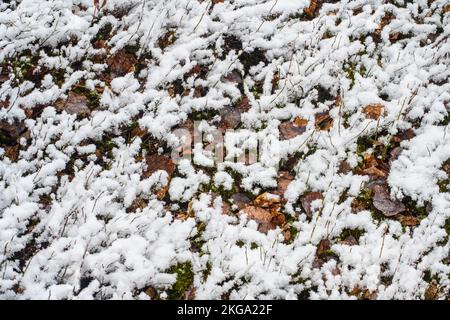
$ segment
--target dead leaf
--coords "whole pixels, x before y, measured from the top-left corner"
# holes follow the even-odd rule
[[[386,177],[388,173],[374,166],[371,167],[367,168],[362,170],[362,172],[366,175],[368,175],[376,177]]]
[[[339,167],[338,173],[346,174],[350,172],[351,170],[351,168],[347,161],[344,160],[340,162]]]
[[[363,108],[363,112],[368,119],[378,120],[382,114],[384,109],[384,106],[381,104],[372,104],[368,105]]]
[[[144,291],[144,292],[149,298],[153,300],[153,298],[154,300],[157,294],[157,292],[155,288],[151,286],[147,287]]]
[[[281,134],[282,140],[288,140],[293,138],[304,133],[306,130],[306,126],[299,126],[294,123],[296,122],[286,121],[279,125],[279,129]],[[298,123],[301,123],[299,119]]]
[[[242,193],[236,193],[231,196],[231,198],[233,202],[233,204],[237,206],[239,210],[241,210],[247,206],[251,201],[249,197]]]
[[[66,100],[58,100],[55,102],[55,106],[58,111],[65,111],[69,114],[86,115],[90,114],[90,110],[88,106],[88,100],[86,96],[70,91]]]
[[[147,206],[148,202],[149,201],[145,199],[140,197],[138,197],[134,199],[132,203],[126,210],[127,213],[133,213],[137,211],[137,209],[143,209]]]
[[[318,192],[308,192],[308,193],[301,197],[301,202],[302,206],[305,211],[305,212],[308,217],[312,217],[313,212],[311,203],[316,200],[323,200],[323,196],[322,193]]]
[[[244,213],[247,214],[248,218],[254,220],[258,222],[265,222],[267,223],[272,221],[273,216],[271,212],[265,209],[259,207],[248,205],[243,210]]]
[[[353,236],[351,235],[347,237],[343,240],[339,242],[341,244],[351,246],[356,245],[358,244],[358,240]]]
[[[256,198],[255,199],[253,202],[255,205],[264,208],[268,208],[274,205],[278,205],[280,202],[280,197],[277,195],[266,192],[264,192]]]
[[[389,194],[387,190],[387,186],[383,185],[375,185],[373,188],[374,191],[373,202],[374,207],[381,211],[385,216],[390,217],[394,216],[401,212],[405,211],[405,206],[400,201],[396,200],[391,200]]]
[[[277,179],[277,190],[281,197],[283,197],[285,192],[286,191],[288,186],[294,179],[294,177],[287,171],[280,171],[279,175]]]
[[[333,120],[330,116],[328,112],[323,112],[325,113],[320,113],[316,114],[315,119],[315,126],[317,130],[323,130],[327,131],[331,129],[333,125]]]
[[[420,223],[419,219],[413,216],[405,216],[401,215],[399,218],[402,225],[405,226],[416,226],[420,224]]]
[[[153,173],[159,170],[164,170],[171,176],[175,170],[175,164],[169,156],[155,154],[153,155],[146,156],[145,161],[146,159],[147,168],[144,172],[143,174],[144,178],[150,177]]]
[[[428,286],[425,292],[425,300],[436,300],[438,297],[439,289],[434,281],[428,285]]]
[[[132,71],[137,62],[136,58],[133,54],[129,53],[124,49],[122,49],[115,54],[106,58],[106,63],[110,69],[112,78],[123,76],[128,73]]]
[[[324,255],[325,253],[331,249],[331,241],[328,239],[322,239],[319,243],[317,248],[316,255],[316,256],[320,257]]]
[[[314,18],[315,16],[316,11],[318,10],[320,5],[318,0],[311,0],[309,5],[308,7],[304,9],[304,13],[310,18]]]
[[[415,137],[416,135],[413,129],[409,128],[411,129],[408,129],[399,133],[392,138],[393,141],[395,142],[399,142],[407,140],[409,140]]]
[[[173,44],[177,39],[176,34],[176,30],[174,29],[169,29],[164,35],[158,39],[157,44],[159,48],[164,49],[169,46]]]
[[[221,77],[221,81],[226,82],[228,82],[237,84],[241,84],[243,80],[241,75],[239,71],[235,69],[227,74],[227,75]]]
[[[220,113],[221,119],[217,126],[219,130],[223,131],[223,132],[230,129],[235,129],[241,122],[241,112],[242,111],[237,108],[230,106],[229,107],[225,107],[220,110]]]

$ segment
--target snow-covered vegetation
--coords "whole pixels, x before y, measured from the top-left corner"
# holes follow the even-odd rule
[[[374,0],[27,0],[0,1],[0,299],[448,299],[450,287],[450,83],[450,6],[447,0],[390,1]],[[223,146],[222,159],[215,146]]]

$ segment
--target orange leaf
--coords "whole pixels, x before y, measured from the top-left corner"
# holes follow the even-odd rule
[[[383,112],[384,106],[380,104],[371,104],[369,105],[368,105],[363,108],[363,112],[366,116],[366,118],[377,120],[381,116]]]

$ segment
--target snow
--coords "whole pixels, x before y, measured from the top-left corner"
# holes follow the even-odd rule
[[[372,0],[325,1],[310,18],[304,12],[311,1],[271,0],[226,0],[213,6],[211,1],[187,0],[108,0],[100,11],[94,10],[93,0],[28,0],[0,3],[0,277],[0,299],[148,299],[145,288],[155,288],[160,299],[170,298],[170,289],[178,278],[168,270],[180,263],[191,262],[197,299],[296,299],[306,293],[310,299],[353,299],[365,294],[381,299],[424,299],[432,278],[439,287],[438,299],[447,299],[450,288],[449,244],[450,192],[442,189],[442,181],[449,178],[444,166],[450,158],[450,104],[449,10],[447,0],[409,2]],[[359,138],[376,136],[379,143],[386,143],[409,128],[415,136],[399,142],[400,156],[389,163],[386,180],[390,197],[416,204],[413,214],[419,221],[414,226],[402,224],[400,217],[378,219],[366,208],[354,213],[352,203],[365,189],[371,178],[358,171],[363,161]],[[252,197],[276,191],[280,171],[288,171],[293,176],[282,197],[273,197],[287,221],[262,233],[257,222],[235,212],[224,214],[229,195],[238,191]],[[200,131],[206,139],[199,142],[193,139],[192,159],[177,158],[173,174],[161,168],[144,178],[147,154],[171,155],[183,142],[181,137],[201,117]],[[231,132],[219,127],[219,111],[240,104],[245,96],[249,107],[241,112],[238,129]],[[88,96],[89,114],[85,116],[61,111],[57,105],[74,91]],[[304,133],[280,142],[279,124],[297,117],[307,120]],[[124,51],[134,57],[132,67],[113,72],[109,59]],[[313,216],[307,218],[299,200],[306,192],[320,192],[324,199],[312,201]],[[381,103],[385,112],[378,120],[367,118],[363,111],[364,106]],[[210,144],[221,133],[226,151],[224,159],[215,158]],[[357,244],[348,245],[341,236],[345,230],[361,230]],[[323,239],[331,240],[328,255],[318,263],[318,247]],[[330,118],[330,128],[321,131],[314,120],[325,111]],[[9,131],[6,125],[26,128],[11,142],[3,142]],[[296,156],[300,160],[287,170],[282,164]],[[250,149],[260,153],[245,164],[245,155]],[[225,80],[232,71],[241,76],[243,81]],[[339,170],[344,159],[350,168],[345,174]],[[376,144],[363,152],[376,154]],[[295,229],[290,240],[286,240],[286,231]],[[17,158],[11,156],[17,146]]]

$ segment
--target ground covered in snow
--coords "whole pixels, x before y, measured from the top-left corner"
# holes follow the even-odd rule
[[[298,0],[13,0],[0,2],[0,299],[448,299],[450,286],[450,127],[450,6],[446,0],[391,1],[371,0],[318,1]],[[224,152],[213,152],[218,145]]]

